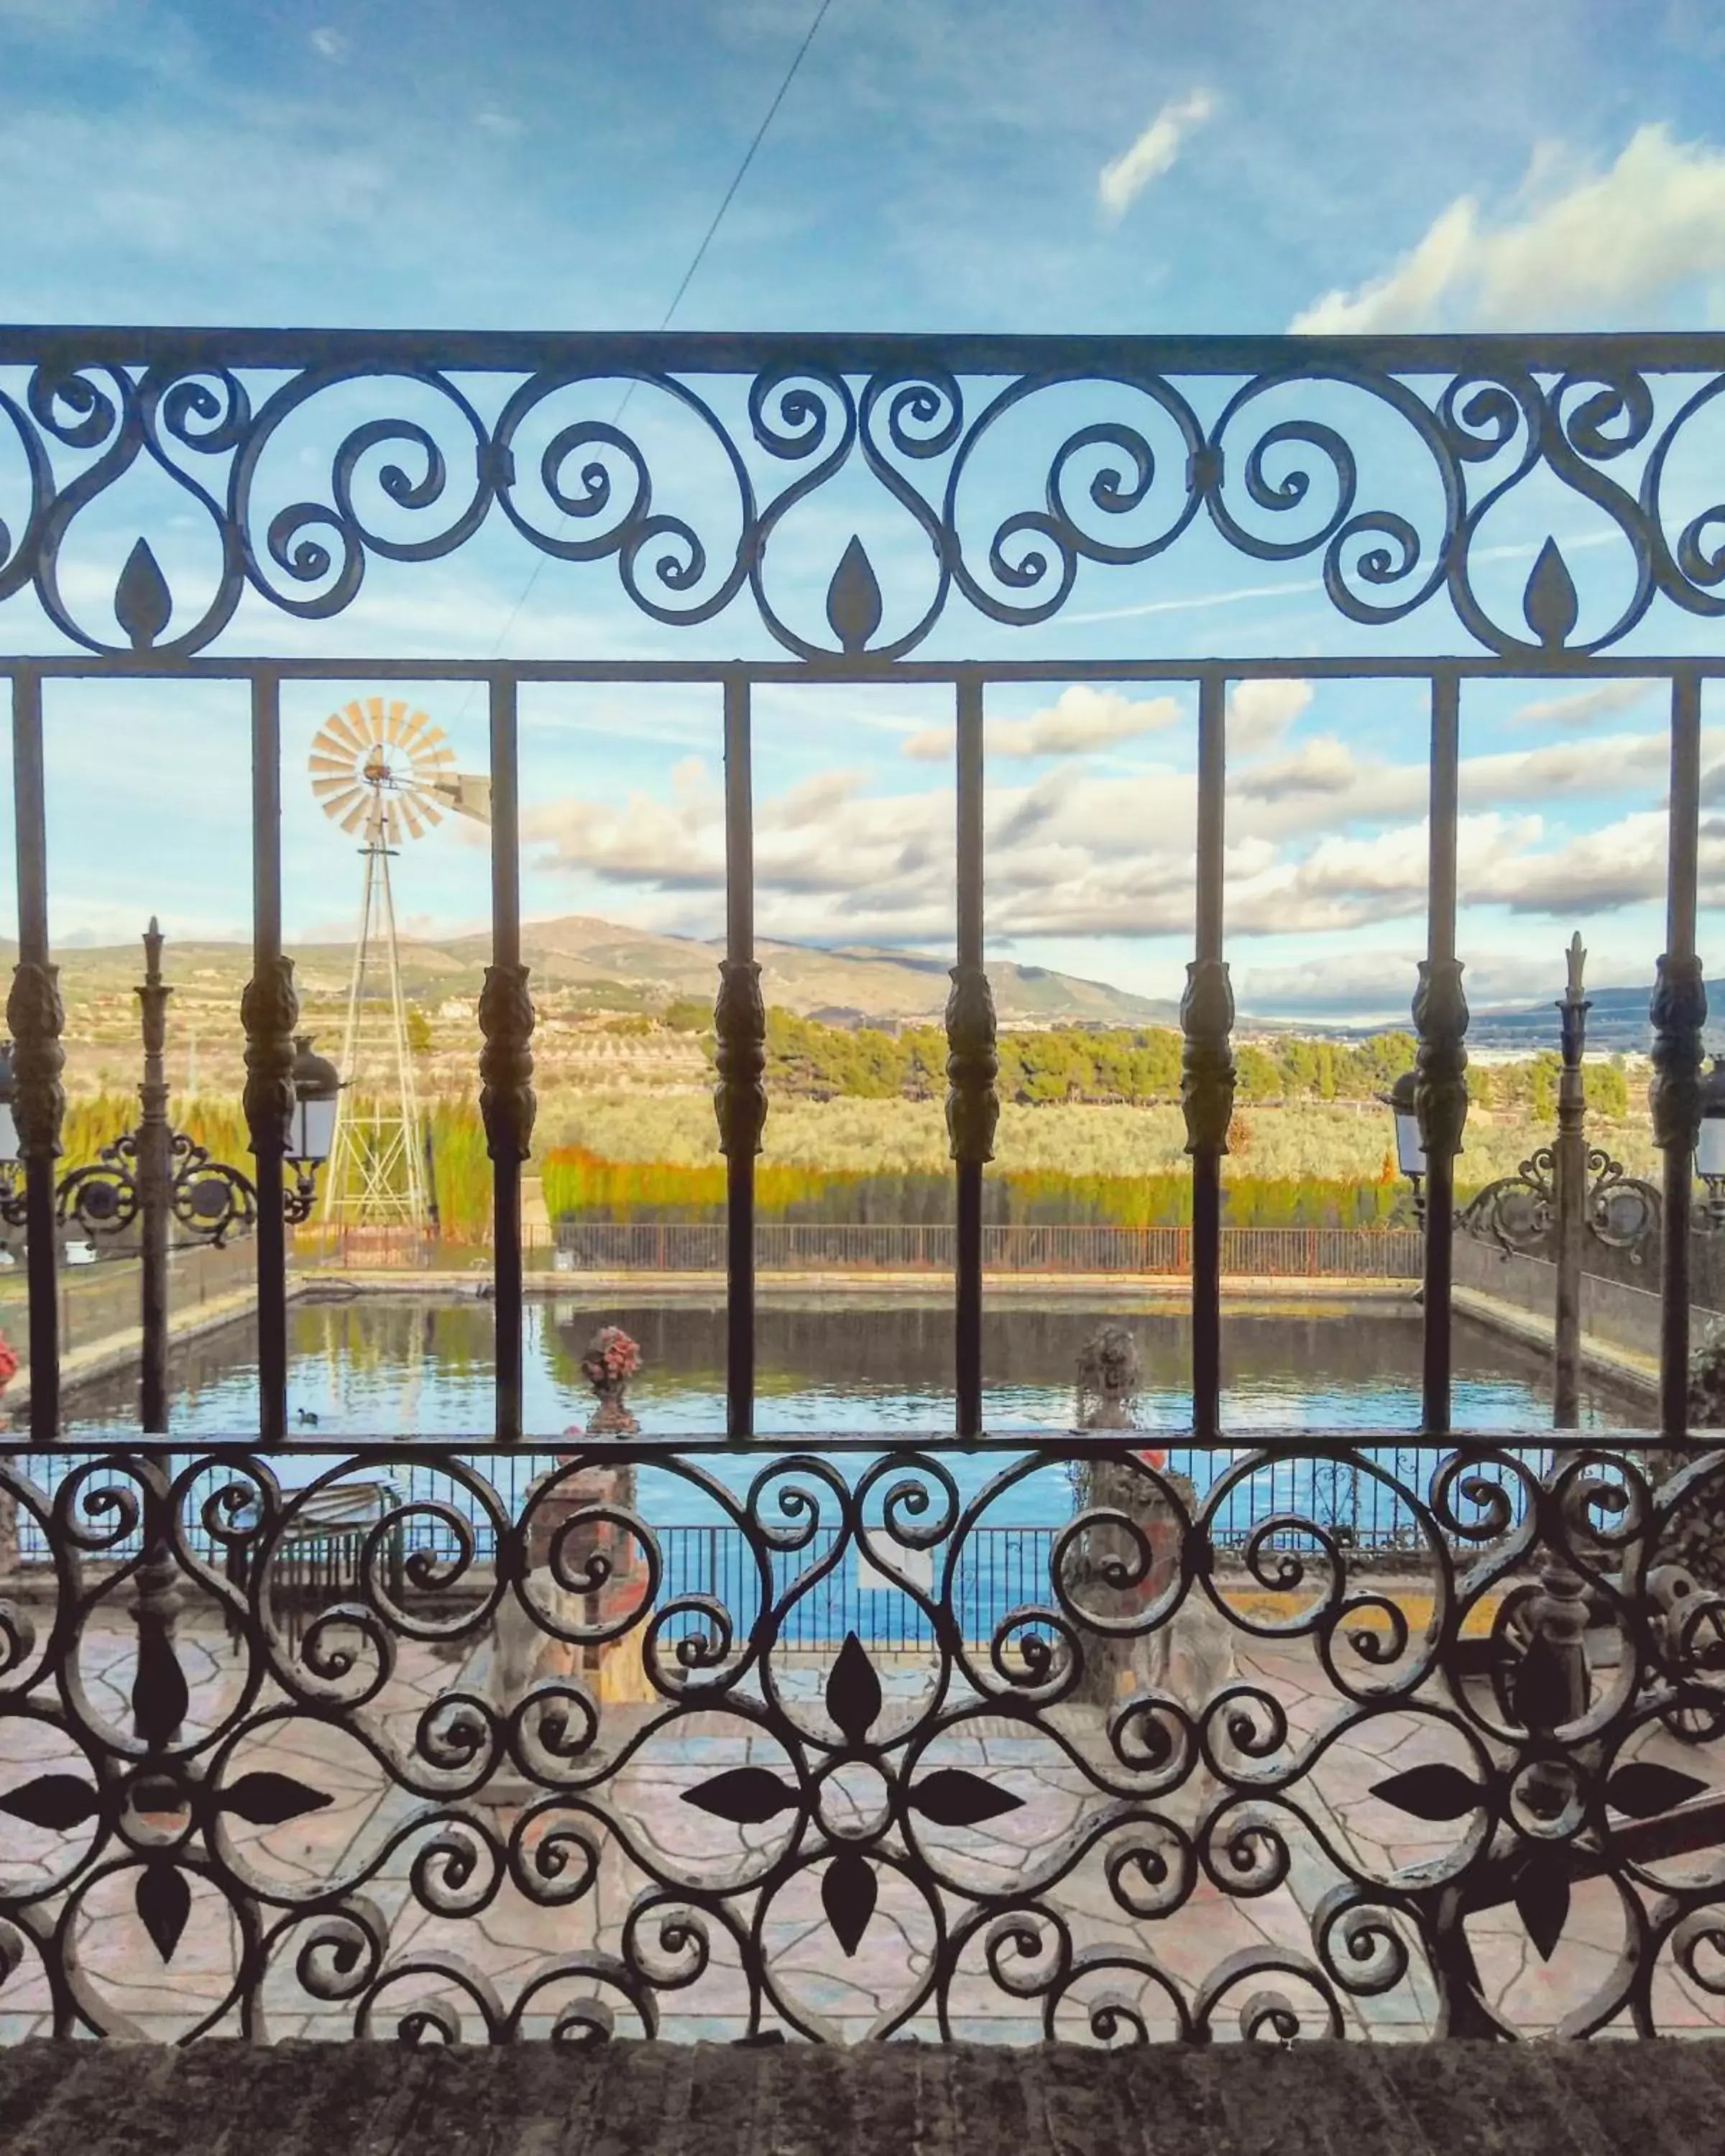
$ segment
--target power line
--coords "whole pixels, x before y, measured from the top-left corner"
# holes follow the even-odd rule
[[[662,333],[670,325],[801,66],[834,0],[819,0],[819,3],[666,310],[657,329]],[[532,593],[549,557],[542,552],[535,562],[521,594],[500,633],[491,656],[498,657]],[[614,416],[612,424],[619,424],[639,383],[630,381]],[[473,693],[470,684],[459,716],[465,716]],[[560,516],[557,530],[559,536],[569,521],[567,515]]]

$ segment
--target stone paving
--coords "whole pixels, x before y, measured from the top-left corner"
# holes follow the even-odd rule
[[[459,1914],[437,1915],[415,1898],[411,1874],[428,1837],[403,1834],[424,1800],[393,1785],[365,1747],[340,1728],[295,1713],[259,1723],[256,1707],[220,1781],[266,1769],[328,1796],[327,1804],[276,1825],[223,1825],[235,1861],[270,1894],[291,1898],[364,1867],[403,1836],[363,1892],[388,1928],[390,1965],[403,1971],[377,2000],[374,2032],[389,2034],[416,2005],[442,1999],[467,2040],[485,2036],[484,2015],[450,1983],[444,1958],[459,1957],[490,1985],[503,2013],[543,1964],[573,1952],[619,1953],[630,1905],[654,1880],[620,1845],[629,1836],[660,1874],[708,1886],[770,1861],[795,1828],[789,1815],[738,1826],[683,1801],[685,1793],[744,1764],[785,1774],[783,1754],[721,1712],[689,1713],[655,1736],[649,1709],[607,1708],[605,1743],[641,1746],[595,1793],[597,1813],[567,1805],[530,1841],[523,1861],[547,1864],[555,1889],[558,1828],[588,1822],[603,1848],[591,1892],[548,1907],[482,1861],[466,1880],[445,1874]],[[1312,1959],[1314,1916],[1343,1876],[1320,1838],[1378,1877],[1454,1848],[1461,1826],[1420,1822],[1368,1794],[1386,1775],[1437,1759],[1471,1766],[1455,1729],[1417,1712],[1396,1712],[1329,1745],[1298,1792],[1311,1827],[1287,1818],[1287,1876],[1266,1893],[1226,1893],[1204,1876],[1168,1918],[1128,1915],[1109,1889],[1106,1835],[1040,1902],[1063,1917],[1081,1953],[1153,1956],[1189,2005],[1236,1955]],[[980,1825],[916,1828],[957,1892],[944,1897],[948,1922],[962,1921],[971,1894],[1009,1897],[1058,1842],[1096,1819],[1105,1801],[1050,1733],[987,1715],[937,1738],[916,1774],[956,1767],[1020,1803]],[[935,1925],[923,1894],[883,1863],[878,1902],[852,1955],[842,1953],[820,1902],[819,1866],[796,1876],[765,1912],[762,1944],[787,2002],[834,2036],[854,2041],[900,2010],[927,1968]],[[134,1869],[101,1876],[85,1898],[74,1932],[81,1978],[110,2030],[155,2041],[182,2036],[221,2006],[236,1966],[239,1929],[226,1899],[200,1877],[172,1962],[164,1963],[133,1907]],[[1509,1904],[1470,1920],[1469,1933],[1487,1997],[1527,2034],[1548,2033],[1602,1982],[1625,1946],[1626,1918],[1617,1887],[1602,1880],[1578,1884],[1558,1949],[1543,1962]],[[746,2033],[748,2003],[737,1948],[716,1923],[710,1962],[657,1922],[641,1928],[633,1953],[658,1974],[661,2034],[679,2040],[732,2040]],[[1296,1745],[1333,1721],[1338,1699],[1308,1642],[1240,1640],[1239,1678],[1276,1697]],[[461,1662],[409,1640],[373,1710],[404,1750],[428,1708],[454,1689],[484,1693],[491,1650],[483,1643]],[[961,1959],[949,1993],[952,2035],[1019,2043],[1043,2037],[1040,2000],[1016,1998],[989,1974],[980,1933]],[[192,1611],[181,1621],[179,1654],[192,1685],[187,1731],[214,1727],[237,1706],[242,1666],[217,1625]],[[270,2038],[352,2035],[353,2005],[309,1995],[292,1941],[275,1954],[260,1992]],[[1432,2034],[1435,2005],[1430,1975],[1410,1933],[1408,1972],[1379,1996],[1344,1998],[1348,2033],[1409,2041]],[[1052,2033],[1083,2037],[1091,2009],[1112,1999],[1137,2012],[1152,2038],[1176,2034],[1176,2015],[1155,1984],[1103,1964],[1075,1983]],[[0,1887],[13,1894],[66,1871],[88,1839],[0,1815]],[[0,1724],[0,1796],[44,1774],[90,1776],[89,1763],[49,1724],[12,1717]],[[80,1672],[91,1712],[126,1727],[132,1665],[130,1625],[87,1627]],[[1654,1982],[1656,2025],[1672,2034],[1725,2026],[1725,2004],[1671,1967],[1667,1954]],[[49,2033],[49,1994],[39,1963],[28,1955],[0,1993],[0,2041]],[[839,1832],[879,1810],[880,1778],[857,1767],[828,1784],[820,1820]],[[914,1662],[886,1668],[876,1738],[914,1722],[928,1672]],[[1322,2033],[1316,1994],[1296,1976],[1255,1976],[1235,1985],[1215,2027],[1230,2035],[1250,1994],[1277,1988],[1307,2010],[1305,2033]],[[785,1699],[811,1727],[824,1727],[824,1668],[802,1662],[784,1671]],[[534,1998],[521,2033],[548,2035],[559,2011],[596,1987],[567,1978]],[[504,1788],[464,1809],[506,1835],[520,1815]],[[1096,1743],[1095,1711],[1058,1709],[1048,1722],[1076,1745]],[[1707,1775],[1707,1757],[1660,1735],[1646,1752]],[[1047,1932],[1028,1958],[1001,1958],[1007,1975],[1046,1971]],[[603,1987],[622,2035],[642,2032],[625,1997]],[[1199,1795],[1189,1787],[1163,1808],[1189,1825]],[[1668,1867],[1671,1878],[1708,1877],[1710,1859],[1690,1858]],[[922,2010],[904,2033],[938,2037],[935,2014]],[[230,2007],[217,2032],[240,2030]]]

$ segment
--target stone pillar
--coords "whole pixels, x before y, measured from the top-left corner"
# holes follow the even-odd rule
[[[566,1520],[596,1507],[634,1512],[637,1471],[630,1465],[586,1466],[536,1505],[536,1483],[528,1495],[527,1600],[571,1626],[602,1625],[636,1607],[644,1589],[644,1568],[638,1541],[614,1520],[597,1520],[573,1529],[563,1542],[563,1574],[578,1573],[596,1553],[608,1556],[612,1569],[603,1587],[588,1594],[566,1589],[554,1581],[550,1568],[552,1547]],[[504,1596],[495,1623],[491,1702],[501,1715],[509,1713],[531,1684],[546,1676],[572,1676],[587,1683],[603,1703],[624,1704],[653,1697],[641,1670],[641,1624],[612,1642],[564,1641],[543,1630],[512,1592]]]

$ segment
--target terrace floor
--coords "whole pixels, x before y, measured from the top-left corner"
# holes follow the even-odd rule
[[[1002,2148],[1091,2156],[1712,2156],[1725,2112],[1725,2044],[1649,2042],[1585,2046],[1151,2046],[1114,2052],[1068,2046],[729,2046],[618,2043],[573,2053],[547,2046],[419,2050],[363,2043],[259,2047],[216,2042],[179,2051],[36,2043],[0,2052],[0,2143],[10,2156],[131,2156],[168,2150],[178,2156],[341,2156],[433,2148],[444,2156],[999,2156]]]

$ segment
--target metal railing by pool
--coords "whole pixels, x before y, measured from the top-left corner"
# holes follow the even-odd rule
[[[1217,1549],[1240,1552],[1250,1546],[1308,1555],[1324,1548],[1326,1537],[1361,1556],[1410,1553],[1420,1544],[1419,1503],[1407,1494],[1444,1466],[1449,1457],[1404,1439],[1378,1438],[1352,1451],[1313,1456],[1308,1441],[1246,1448],[1157,1447],[1154,1458],[1191,1486],[1200,1504],[1221,1484],[1226,1491],[1211,1517],[1209,1532]],[[409,1543],[444,1564],[465,1553],[483,1564],[495,1562],[497,1530],[493,1515],[472,1502],[470,1485],[444,1469],[396,1454],[392,1485],[413,1522]],[[712,1582],[735,1583],[752,1562],[742,1530],[732,1522],[663,1522],[649,1508],[640,1515],[662,1546],[667,1597],[705,1590],[690,1584],[702,1572]],[[13,1455],[16,1467],[51,1495],[69,1486],[87,1504],[104,1488],[124,1488],[128,1471],[113,1466],[114,1451],[67,1449]],[[511,1512],[521,1511],[535,1485],[557,1474],[569,1455],[523,1448],[506,1455],[461,1455],[467,1473],[484,1476]],[[974,1547],[992,1553],[977,1578],[994,1580],[1020,1577],[1037,1551],[1045,1555],[1067,1522],[1050,1519],[1035,1524],[978,1527]],[[845,1609],[846,1622],[821,1636],[835,1643],[853,1628],[874,1639],[870,1611],[886,1609],[855,1586],[820,1607]],[[52,1539],[44,1522],[26,1511],[18,1525],[18,1555],[27,1566],[50,1562]],[[184,1530],[188,1547],[207,1561],[218,1554],[221,1537],[195,1514]],[[1549,1448],[1506,1440],[1512,1456],[1538,1475],[1552,1465]],[[136,1531],[104,1544],[109,1558],[133,1558],[141,1546]],[[993,1589],[966,1589],[966,1608],[993,1606]],[[179,1448],[162,1456],[179,1466],[198,1455]],[[1242,1477],[1236,1463],[1248,1457],[1254,1470]]]
[[[1120,1227],[1086,1224],[984,1224],[980,1239],[983,1272],[1190,1276],[1194,1232],[1189,1227]],[[1221,1229],[1219,1260],[1223,1274],[1249,1277],[1419,1279],[1421,1240],[1413,1230],[1291,1228]],[[755,1262],[757,1271],[870,1270],[953,1272],[957,1256],[957,1229],[954,1224],[836,1224],[772,1222],[755,1224]],[[727,1229],[721,1222],[558,1222],[554,1231],[557,1262],[578,1270],[723,1271]]]

